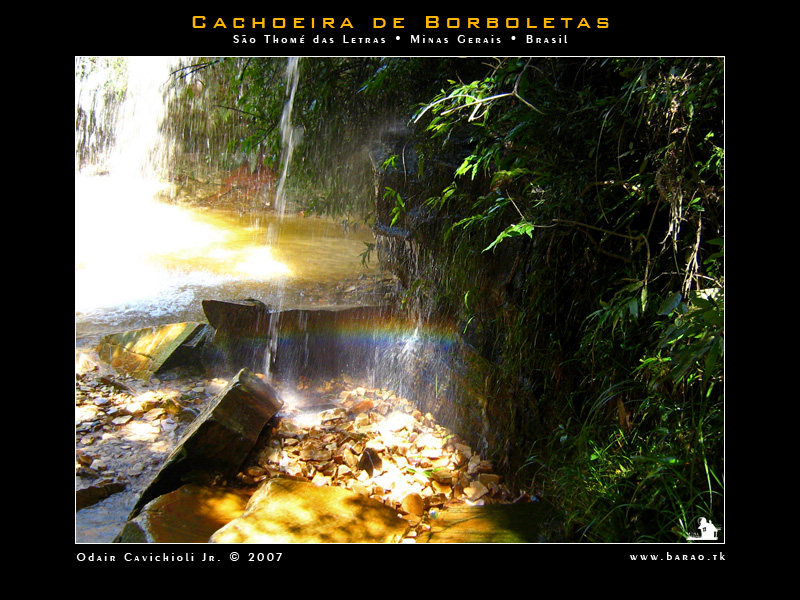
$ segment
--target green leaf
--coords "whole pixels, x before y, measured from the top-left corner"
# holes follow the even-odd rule
[[[643,286],[643,282],[641,281],[634,281],[634,282],[627,285],[620,290],[620,292],[630,292],[635,291],[639,289]]]
[[[659,315],[667,315],[671,313],[678,305],[682,299],[682,295],[680,292],[676,292],[664,300],[661,304],[659,308]]]
[[[482,251],[485,252],[492,249],[496,246],[503,240],[510,237],[514,237],[522,235],[528,235],[530,238],[535,228],[535,224],[525,221],[508,227],[498,235],[496,239],[487,247]]]
[[[705,361],[704,371],[707,377],[712,377],[715,373],[715,369],[719,358],[722,353],[722,342],[719,338],[714,340],[710,350],[706,356]]]
[[[634,318],[638,318],[639,314],[639,304],[637,298],[633,298],[628,302],[628,307],[631,314]]]
[[[498,171],[492,176],[491,186],[496,187],[499,185],[504,185],[513,180],[526,175],[533,175],[532,171],[526,168],[514,168],[516,169]]]

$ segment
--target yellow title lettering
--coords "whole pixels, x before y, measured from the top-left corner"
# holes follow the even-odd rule
[[[386,19],[378,17],[379,18],[373,18],[373,26],[376,28],[382,28],[386,26]],[[396,29],[399,28],[404,28],[403,22],[405,18],[394,18],[392,21],[392,27]]]

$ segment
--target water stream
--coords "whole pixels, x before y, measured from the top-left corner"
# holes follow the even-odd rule
[[[299,57],[287,57],[286,78],[288,83],[287,90],[287,97],[281,119],[281,127],[283,147],[283,154],[281,172],[276,194],[276,210],[281,217],[285,215],[286,203],[286,192],[285,187],[295,147],[297,134],[292,121],[295,96],[299,80]]]

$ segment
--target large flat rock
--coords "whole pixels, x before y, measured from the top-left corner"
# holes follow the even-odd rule
[[[119,371],[141,379],[147,380],[160,369],[166,365],[170,359],[175,360],[175,356],[183,348],[199,344],[201,339],[209,332],[209,325],[199,322],[184,322],[111,334],[103,337],[97,347],[98,357]]]
[[[208,540],[213,543],[387,543],[400,542],[407,529],[408,524],[396,511],[376,500],[340,487],[319,487],[311,483],[282,478],[275,478],[267,481],[255,492],[243,514],[223,527]]]

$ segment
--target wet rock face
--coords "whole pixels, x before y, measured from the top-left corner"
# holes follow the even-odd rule
[[[334,307],[311,309],[272,310],[257,299],[235,300],[203,300],[203,310],[215,332],[213,343],[208,345],[204,355],[215,371],[234,372],[243,366],[258,371],[268,361],[271,375],[286,380],[295,380],[300,377],[334,377],[341,373],[367,372],[375,367],[375,340],[370,337],[370,331],[379,331],[393,316],[388,308],[376,306]]]

